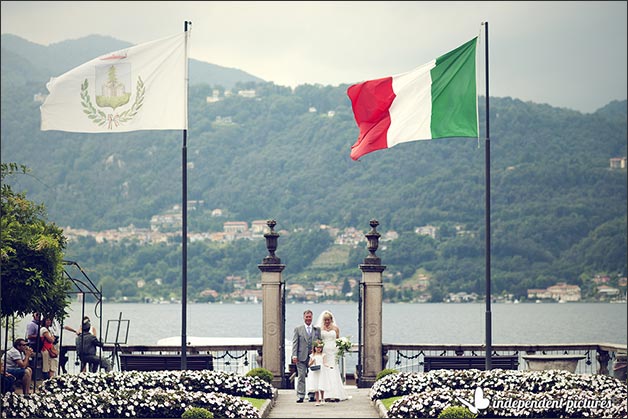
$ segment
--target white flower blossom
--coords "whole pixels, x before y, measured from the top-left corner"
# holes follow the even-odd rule
[[[273,386],[258,378],[238,375],[234,373],[211,371],[199,371],[182,373],[178,371],[161,371],[159,372],[116,372],[72,375],[66,374],[45,381],[39,391],[26,397],[12,393],[2,395],[2,418],[11,417],[50,417],[53,410],[55,417],[79,418],[84,417],[102,417],[104,411],[108,417],[181,417],[182,406],[193,405],[205,406],[219,417],[259,418],[259,412],[248,402],[241,400],[238,396],[249,396],[253,393],[259,398],[273,398]]]
[[[343,357],[345,353],[351,349],[352,344],[349,336],[345,336],[347,337],[341,337],[336,339],[335,343],[336,343],[337,350],[336,357],[337,360]]]
[[[604,417],[615,418],[626,417],[626,398],[628,394],[626,383],[610,376],[578,374],[555,370],[549,371],[511,371],[495,369],[490,371],[468,370],[459,371],[449,370],[431,371],[427,373],[403,373],[389,374],[374,383],[369,393],[371,400],[383,399],[394,396],[403,396],[389,407],[388,417],[436,417],[447,407],[454,404],[460,405],[455,399],[473,400],[473,392],[479,386],[489,400],[516,401],[522,404],[511,408],[489,407],[483,412],[483,416],[494,417]]]

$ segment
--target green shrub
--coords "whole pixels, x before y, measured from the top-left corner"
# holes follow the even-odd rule
[[[213,413],[204,408],[194,407],[190,407],[182,413],[181,418],[186,419],[209,419],[214,418]]]
[[[438,419],[458,419],[475,418],[478,416],[471,412],[468,408],[461,406],[449,406],[442,411],[438,416]]]
[[[380,380],[382,378],[387,375],[392,374],[398,373],[398,371],[397,370],[388,368],[389,369],[384,369],[378,373],[376,377],[376,381]]]
[[[272,372],[267,369],[259,367],[257,368],[251,369],[250,371],[246,373],[246,376],[250,376],[257,377],[271,384],[274,377],[272,373]]]

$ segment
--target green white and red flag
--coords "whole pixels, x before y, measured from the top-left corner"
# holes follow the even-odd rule
[[[366,81],[350,86],[347,93],[351,101],[355,119],[359,129],[359,137],[352,147],[350,156],[353,160],[357,160],[364,155],[377,150],[389,148],[401,143],[419,140],[427,140],[450,137],[469,137],[478,138],[478,112],[476,86],[476,37],[455,49],[411,71],[394,76]]]

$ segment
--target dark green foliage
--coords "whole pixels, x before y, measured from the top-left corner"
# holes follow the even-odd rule
[[[257,377],[271,384],[273,380],[273,373],[267,369],[259,367],[252,369],[245,374],[247,376]]]
[[[353,227],[368,233],[370,219],[377,218],[381,234],[393,229],[401,235],[398,240],[379,244],[378,254],[398,285],[421,269],[433,278],[430,291],[439,298],[451,290],[483,293],[485,269],[485,217],[484,140],[453,139],[408,143],[368,154],[356,163],[348,155],[358,133],[344,86],[298,86],[293,92],[290,88],[240,79],[233,89],[255,89],[255,100],[233,95],[213,104],[205,101],[215,87],[224,93],[225,86],[191,85],[189,101],[188,170],[188,199],[205,201],[204,207],[188,212],[188,232],[221,231],[223,221],[275,219],[281,234],[277,255],[286,266],[285,278],[299,282],[303,277],[330,276],[331,272],[310,271],[311,262],[332,243],[318,227],[322,224],[340,228]],[[627,156],[626,101],[612,102],[592,115],[508,98],[491,98],[491,241],[493,292],[525,297],[527,288],[544,287],[560,281],[571,282],[600,273],[625,277],[626,271],[627,170],[609,170],[609,158]],[[12,180],[15,190],[27,190],[31,199],[45,203],[49,217],[58,225],[95,231],[128,226],[148,228],[151,217],[181,204],[181,132],[149,131],[113,135],[40,132],[39,103],[33,102],[33,94],[45,92],[45,68],[27,65],[15,57],[3,66],[2,123],[2,159],[30,166],[33,176]],[[139,280],[163,279],[163,292],[180,293],[180,239],[174,240],[177,245],[97,244],[89,240],[68,243],[67,255],[96,272],[105,272],[103,291],[137,298],[152,286],[148,285],[141,293],[134,284]],[[190,295],[207,288],[225,292],[224,277],[230,275],[257,276],[257,266],[267,253],[261,241],[223,245],[190,243],[188,262]],[[359,275],[358,266],[368,254],[365,243],[351,250],[347,264],[336,271],[338,282]],[[430,224],[439,228],[437,239],[416,236],[414,228]],[[221,208],[228,216],[211,218],[213,208]],[[480,100],[480,122],[484,124],[484,100]],[[218,118],[231,118],[232,125],[216,123]]]
[[[70,282],[63,274],[62,258],[66,242],[61,229],[47,220],[45,206],[36,204],[28,199],[23,192],[15,192],[6,181],[11,177],[28,175],[29,171],[25,166],[20,167],[15,163],[1,163],[1,177],[2,182],[1,195],[0,242],[1,246],[0,257],[2,265],[1,276],[2,289],[1,310],[1,317],[14,315],[23,316],[35,310],[62,320],[66,316],[65,308],[70,304],[66,293],[70,288]]]
[[[183,412],[181,416],[182,419],[209,419],[214,418],[213,413],[204,408],[194,407],[190,407]]]
[[[377,374],[376,377],[376,381],[390,374],[394,374],[399,372],[398,371],[394,369],[386,368],[388,369],[384,369]]]
[[[456,419],[475,418],[478,416],[472,413],[468,408],[461,406],[449,406],[442,411],[438,416],[439,419]]]

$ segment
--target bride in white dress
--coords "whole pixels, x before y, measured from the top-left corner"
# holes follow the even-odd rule
[[[325,400],[336,400],[341,401],[349,398],[346,392],[340,373],[340,369],[338,364],[337,355],[336,339],[340,337],[339,327],[335,324],[333,314],[327,310],[322,312],[318,319],[316,325],[321,329],[321,338],[324,343],[323,351],[329,365],[333,365],[333,368],[324,368],[321,375],[321,379],[325,381]]]

